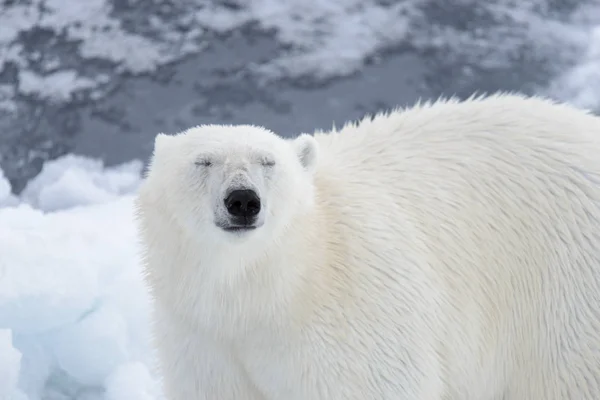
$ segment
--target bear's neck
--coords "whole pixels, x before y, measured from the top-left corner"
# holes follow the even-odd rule
[[[149,276],[157,299],[178,314],[181,321],[194,321],[195,328],[218,336],[238,337],[246,332],[275,332],[301,326],[309,319],[320,294],[330,286],[333,278],[330,258],[338,254],[338,250],[329,248],[338,242],[333,235],[336,224],[335,217],[327,214],[328,207],[319,200],[318,189],[315,193],[316,201],[293,220],[267,247],[247,253],[231,246],[217,249],[200,242],[179,227],[176,233],[154,237],[155,245],[149,247],[156,253],[148,259],[161,265],[149,269]]]
[[[207,267],[214,268],[232,269],[232,274],[215,287],[222,287],[215,294],[214,300],[223,301],[223,292],[231,301],[227,314],[234,317],[229,321],[234,334],[239,334],[241,328],[256,329],[262,332],[279,332],[290,329],[296,329],[306,324],[311,317],[321,293],[328,290],[331,285],[332,274],[329,259],[334,253],[329,248],[332,244],[330,240],[331,218],[326,215],[323,205],[317,200],[310,208],[296,217],[265,250],[254,258],[245,258],[239,255],[234,261],[225,259]],[[215,310],[223,315],[219,305]],[[244,310],[240,314],[234,310]]]

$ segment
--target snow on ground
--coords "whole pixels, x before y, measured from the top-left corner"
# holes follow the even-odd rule
[[[0,400],[20,400],[25,398],[22,392],[18,387],[18,382],[21,360],[21,353],[13,347],[12,340],[12,334],[10,330],[0,329]]]
[[[0,209],[0,400],[41,400],[42,395],[56,399],[159,400],[161,394],[153,371],[152,352],[148,346],[148,296],[141,277],[132,206],[133,195],[140,179],[141,163],[135,162],[112,168],[104,168],[100,162],[68,155],[46,165],[40,175],[30,183],[19,203]],[[7,183],[0,178],[0,198],[7,197]]]
[[[102,161],[71,155],[67,155],[44,165],[40,174],[29,182],[21,194],[21,199],[34,207],[47,211],[54,211],[71,208],[76,206],[103,203],[117,199],[122,195],[133,192],[139,183],[143,165],[142,161],[136,160],[111,168],[105,169]]]

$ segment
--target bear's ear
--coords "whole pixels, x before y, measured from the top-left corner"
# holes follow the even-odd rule
[[[294,139],[292,144],[298,158],[301,164],[307,171],[312,172],[316,164],[318,152],[318,145],[314,137],[308,134],[301,134],[295,139]]]

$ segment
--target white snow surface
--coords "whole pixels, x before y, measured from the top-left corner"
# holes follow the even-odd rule
[[[23,392],[18,387],[18,382],[21,359],[21,353],[13,347],[12,340],[12,334],[10,330],[0,329],[0,400],[18,400],[25,399]]]
[[[148,294],[141,276],[139,253],[133,217],[133,196],[140,180],[141,163],[135,162],[111,168],[104,168],[101,162],[70,155],[47,163],[38,177],[31,181],[21,197],[0,208],[0,400],[82,399],[133,400],[161,400],[159,381],[153,372],[153,354],[148,344]],[[0,178],[0,195],[6,195],[6,181]]]
[[[25,95],[36,95],[41,99],[47,99],[53,101],[66,101],[71,100],[74,93],[86,89],[91,89],[97,86],[97,82],[91,79],[79,76],[76,70],[61,70],[42,76],[30,70],[24,69],[19,72],[19,92]]]

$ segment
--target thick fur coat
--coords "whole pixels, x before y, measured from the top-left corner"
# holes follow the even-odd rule
[[[371,117],[331,132],[285,140],[264,129],[251,126],[200,126],[173,137],[158,135],[153,160],[137,201],[147,278],[154,300],[155,341],[168,400],[600,400],[600,118],[544,99],[501,94],[459,101],[442,100]],[[232,232],[221,229],[229,217],[221,202],[232,186],[252,189],[263,202],[253,229]]]

